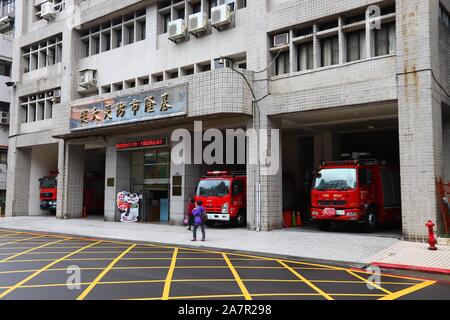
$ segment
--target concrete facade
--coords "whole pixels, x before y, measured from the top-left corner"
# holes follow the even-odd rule
[[[2,17],[4,21],[0,29],[0,62],[1,66],[0,79],[0,108],[2,120],[0,122],[0,151],[1,155],[0,168],[0,200],[1,214],[5,214],[5,206],[7,174],[7,158],[9,134],[9,116],[11,97],[11,87],[7,87],[5,84],[11,81],[11,70],[14,32],[14,1],[8,1],[10,0],[0,2],[0,20]]]
[[[284,133],[287,124],[305,128],[309,125],[301,122],[302,116],[317,122],[323,117],[339,115],[342,123],[353,121],[352,114],[367,112],[367,118],[394,119],[398,122],[402,195],[402,225],[405,239],[422,240],[426,235],[426,219],[436,220],[440,231],[440,215],[437,209],[435,181],[439,178],[449,179],[449,122],[448,109],[450,105],[449,29],[439,17],[440,10],[450,11],[450,1],[398,0],[394,1],[344,0],[340,2],[297,0],[246,1],[236,1],[233,26],[221,31],[213,29],[208,34],[175,44],[168,39],[168,34],[163,32],[163,16],[169,14],[172,21],[178,17],[180,7],[193,13],[195,3],[199,2],[201,11],[208,12],[208,1],[142,1],[66,0],[62,10],[49,22],[35,14],[43,1],[18,1],[16,10],[16,33],[13,56],[13,80],[17,83],[12,104],[8,182],[11,188],[7,195],[7,216],[29,214],[32,194],[18,190],[30,190],[30,172],[36,172],[33,152],[43,152],[50,145],[53,151],[45,166],[49,170],[56,165],[59,172],[57,218],[77,218],[82,216],[84,160],[83,155],[88,146],[106,149],[105,179],[114,179],[114,184],[105,187],[105,220],[117,222],[118,214],[114,204],[116,193],[131,185],[129,155],[116,151],[116,144],[126,138],[169,135],[173,130],[182,128],[193,131],[193,120],[202,120],[204,128],[233,128],[280,129]],[[141,92],[180,85],[187,84],[187,111],[185,116],[76,132],[70,129],[71,108],[105,99],[111,100]],[[247,228],[266,231],[281,227],[283,204],[283,168],[273,175],[265,176],[258,174],[266,168],[265,159],[273,156],[268,150],[259,165],[247,164]],[[395,22],[395,49],[379,55],[371,25],[377,21],[371,19],[349,23],[346,19],[366,11],[370,5],[380,5],[382,25]],[[170,223],[182,223],[186,201],[204,168],[192,165],[176,166],[172,164],[170,173],[183,176],[182,195],[170,197]],[[314,163],[335,155],[332,130],[318,127],[314,135]],[[349,30],[365,30],[364,56],[351,62],[346,49]],[[324,66],[323,57],[326,53],[322,39],[337,36],[339,55],[337,64]],[[299,46],[303,43],[312,43],[312,69],[299,71]],[[79,86],[80,70],[94,69],[98,88],[87,91]],[[214,58],[227,57],[234,61],[237,72],[229,68],[215,69]],[[273,35],[289,33],[289,42],[280,49],[273,48]],[[57,100],[34,103],[33,96],[61,95]],[[281,134],[275,144],[285,148],[296,144]],[[29,122],[31,117],[50,109],[52,116]],[[287,56],[282,74],[276,74],[282,56]],[[53,44],[59,41],[63,44],[55,49],[57,58],[53,60]],[[259,152],[252,145],[247,150],[248,155]],[[270,142],[258,149],[270,150]],[[252,105],[252,93],[258,102]],[[244,77],[251,83],[252,90],[248,87]],[[120,27],[120,41],[115,30]],[[258,206],[261,219],[257,219]],[[328,27],[330,21],[337,24]]]

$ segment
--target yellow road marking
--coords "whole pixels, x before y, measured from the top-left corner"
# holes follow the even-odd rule
[[[13,233],[9,233],[11,234],[5,234],[7,235],[4,234],[0,236],[0,238],[4,238],[13,236],[17,236],[17,234]]]
[[[231,262],[227,255],[228,254],[222,253],[223,258],[226,262],[236,281],[238,285],[246,300],[252,300],[252,298],[250,294],[244,284],[238,273]]]
[[[4,246],[10,244],[21,242],[28,240],[38,238],[42,238],[46,236],[42,235],[41,236],[37,236],[21,239],[9,242],[3,243],[0,244],[0,246]]]
[[[56,260],[40,269],[34,273],[18,283],[11,287],[7,290],[1,293],[0,294],[0,299],[4,297],[10,293],[38,275],[45,270],[48,269],[54,265],[73,255],[78,253],[85,249],[95,245],[102,242],[103,241],[97,241],[79,249],[63,257]]]
[[[425,280],[423,279],[415,278],[411,277],[395,275],[385,274],[381,273],[380,276],[384,277],[388,277],[401,279],[417,281],[423,282]],[[351,270],[355,273],[358,273],[372,275],[373,273],[363,270]]]
[[[67,241],[67,239],[61,239],[56,241],[48,243],[47,243],[43,245],[26,250],[9,257],[4,259],[0,261],[0,263],[3,263],[8,261],[16,257],[20,256],[24,254],[28,254],[30,252],[38,249],[43,248],[50,245],[64,241]]]
[[[346,270],[349,274],[363,281],[369,285],[373,287],[386,293],[387,294],[392,294],[392,292],[378,285],[374,282],[368,280],[363,277],[360,276],[350,270]]]
[[[95,279],[83,292],[83,293],[78,296],[77,300],[83,300],[96,285],[111,269],[117,262],[131,250],[137,245],[135,244],[134,244],[124,251],[111,262]]]
[[[177,258],[178,250],[178,248],[175,248],[173,254],[171,262],[166,278],[163,292],[162,297],[163,300],[168,300],[169,298],[171,284],[175,267]]]
[[[404,289],[394,293],[392,293],[379,299],[380,300],[394,300],[406,295],[410,294],[414,292],[425,288],[426,287],[433,285],[437,282],[433,281],[429,280],[431,281],[425,281],[409,288]]]
[[[309,286],[314,290],[320,294],[325,298],[328,300],[334,300],[331,296],[326,293],[312,283],[307,279],[300,274],[295,270],[285,263],[283,261],[279,260],[279,263],[289,270],[292,273],[300,279],[302,280]]]

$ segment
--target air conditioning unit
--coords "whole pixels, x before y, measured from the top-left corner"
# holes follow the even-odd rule
[[[14,25],[14,17],[10,16],[11,15],[7,15],[0,18],[0,33],[3,32],[7,31],[12,29]]]
[[[233,62],[231,59],[223,58],[219,58],[214,60],[215,69],[230,68],[234,67],[233,66]]]
[[[169,39],[175,42],[180,39],[182,39],[186,37],[187,33],[186,27],[184,19],[176,19],[178,20],[171,21],[168,26]]]
[[[189,16],[189,32],[193,34],[193,35],[197,35],[197,34],[207,30],[208,28],[208,17],[206,13],[202,12],[198,12]]]
[[[85,70],[81,70],[80,73],[80,81],[79,85],[84,88],[86,89],[90,89],[98,87],[97,86],[97,81],[95,78],[95,70],[91,69],[87,69]]]
[[[56,104],[60,103],[61,99],[61,97],[59,93],[55,93],[51,99],[51,102],[55,104]]]
[[[232,14],[232,12],[229,5],[227,4],[222,4],[211,9],[211,25],[217,29],[220,30],[220,28],[231,24]]]
[[[0,124],[4,125],[8,125],[10,121],[9,120],[9,112],[0,112]]]
[[[289,34],[287,33],[282,33],[284,34],[275,35],[273,38],[273,46],[275,47],[284,46],[289,44]]]
[[[55,10],[54,3],[50,1],[47,1],[41,4],[41,9],[40,16],[42,19],[49,20],[54,19],[55,15],[56,15],[57,11]]]

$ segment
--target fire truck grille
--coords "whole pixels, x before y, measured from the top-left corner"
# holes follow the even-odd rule
[[[210,206],[206,206],[206,211],[208,212],[215,213],[220,212],[222,211],[221,207]]]
[[[318,205],[323,206],[344,206],[346,205],[346,201],[336,200],[333,201],[329,200],[322,200],[317,202],[320,204]]]

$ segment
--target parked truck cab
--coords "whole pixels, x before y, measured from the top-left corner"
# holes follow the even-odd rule
[[[48,211],[52,213],[56,213],[57,199],[57,179],[58,171],[51,171],[48,175],[43,177],[39,179],[40,209]]]
[[[380,224],[399,220],[401,215],[400,200],[400,179],[398,167],[386,165],[376,160],[351,160],[349,161],[339,161],[325,162],[318,168],[313,181],[311,195],[311,215],[313,220],[317,221],[320,230],[328,230],[333,222],[355,222],[362,223],[367,231],[373,231]]]
[[[230,173],[227,171],[210,171],[199,181],[195,197],[195,201],[201,200],[206,210],[208,217],[208,221],[213,222],[228,222],[240,227],[246,226],[246,176],[237,174]]]

